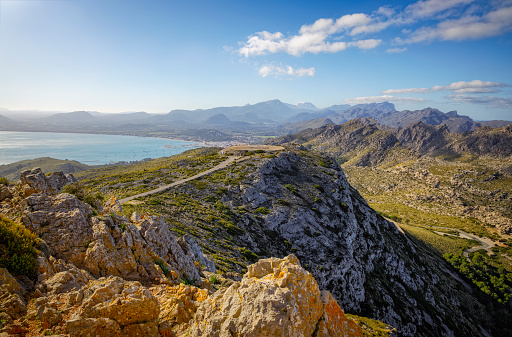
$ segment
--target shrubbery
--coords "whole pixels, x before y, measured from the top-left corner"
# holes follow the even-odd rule
[[[96,201],[102,202],[105,198],[100,192],[90,193],[86,192],[82,187],[79,182],[69,184],[65,185],[61,190],[61,193],[66,193],[74,195],[80,200],[87,203],[96,209]]]
[[[36,248],[39,244],[39,240],[35,234],[31,232],[23,226],[7,218],[0,215],[0,267],[5,267],[12,275],[24,275],[32,279],[36,279],[37,257],[39,252]]]

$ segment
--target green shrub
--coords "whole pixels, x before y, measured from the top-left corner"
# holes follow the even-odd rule
[[[323,187],[317,184],[315,184],[314,187],[316,189],[320,191],[320,192],[324,192],[324,191]]]
[[[37,261],[39,240],[35,234],[31,232],[23,226],[7,218],[0,215],[0,267],[5,267],[12,275],[24,275],[32,279],[37,277],[36,271],[37,265]]]
[[[345,212],[348,211],[349,207],[348,206],[345,202],[341,201],[340,200],[340,205],[341,209]]]
[[[293,194],[296,195],[298,195],[298,191],[296,187],[290,184],[286,184],[285,187],[287,189]]]
[[[96,209],[96,201],[102,202],[106,198],[99,192],[91,193],[87,193],[82,187],[79,182],[75,182],[70,184],[66,184],[61,190],[61,193],[66,193],[74,195],[80,200],[87,203]]]
[[[221,282],[219,278],[215,275],[211,275],[209,279],[210,284],[220,284]]]
[[[277,203],[282,206],[288,206],[289,204],[289,202],[283,199],[277,199]]]
[[[253,212],[257,214],[262,214],[266,215],[270,214],[271,211],[268,208],[264,207],[260,207],[258,208]]]
[[[245,248],[246,247],[241,247],[240,250],[242,254],[248,261],[253,262],[253,263],[258,261],[259,260],[259,256],[250,250]]]
[[[170,277],[171,275],[170,271],[169,270],[165,264],[163,260],[158,260],[154,262],[159,266],[166,277]]]
[[[0,184],[2,184],[8,186],[9,184],[9,182],[7,178],[5,177],[0,177]]]

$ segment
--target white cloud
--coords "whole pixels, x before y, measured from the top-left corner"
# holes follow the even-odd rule
[[[308,53],[336,53],[351,47],[363,49],[373,49],[381,44],[382,40],[368,35],[375,34],[391,27],[403,27],[402,36],[393,39],[394,43],[401,45],[438,40],[449,41],[457,41],[471,39],[478,39],[501,35],[512,30],[512,10],[511,1],[507,0],[486,1],[468,0],[421,0],[409,5],[401,11],[396,7],[384,6],[369,14],[361,13],[347,14],[336,19],[332,18],[320,18],[313,23],[301,26],[297,34],[286,36],[280,32],[271,33],[267,31],[257,32],[242,43],[238,50],[239,54],[246,57],[278,53],[286,53],[291,55],[298,56]],[[404,48],[390,48],[387,52],[401,52]],[[366,39],[351,40],[356,36],[367,35]]]
[[[348,104],[360,104],[375,103],[379,103],[389,101],[391,102],[396,101],[412,103],[422,102],[427,100],[422,98],[406,97],[398,97],[387,95],[383,95],[381,96],[377,96],[359,97],[347,99],[343,100]]]
[[[485,96],[474,96],[459,94],[457,95],[450,95],[446,96],[449,100],[455,101],[476,104],[481,104],[496,108],[512,108],[512,98],[505,97]]]
[[[365,14],[358,13],[342,16],[336,20],[323,18],[310,25],[304,25],[299,29],[299,34],[286,38],[281,32],[271,33],[265,31],[259,32],[249,38],[238,51],[242,55],[246,57],[257,55],[262,55],[283,52],[296,56],[299,56],[305,53],[319,53],[323,52],[332,53],[342,51],[349,47],[356,47],[362,49],[372,49],[378,46],[382,40],[374,39],[370,39],[364,40],[331,42],[330,39],[335,39],[334,35],[348,30],[355,27],[368,24],[371,19]]]
[[[423,1],[419,1],[408,6],[405,11],[406,15],[412,18],[425,18],[430,17],[445,11],[449,9],[463,5],[468,4],[476,0],[425,0]]]
[[[481,16],[475,15],[466,15],[456,19],[451,19],[440,22],[434,27],[423,27],[413,32],[407,37],[403,39],[399,38],[395,40],[398,44],[415,43],[426,41],[438,40],[451,41],[458,41],[470,39],[477,39],[497,36],[512,30],[512,6],[497,9]]]
[[[413,93],[427,93],[437,91],[452,91],[455,93],[484,93],[499,92],[499,88],[507,87],[508,84],[496,82],[476,80],[471,81],[467,82],[464,81],[454,82],[448,85],[439,86],[439,85],[434,86],[431,88],[416,88],[396,89],[392,89],[386,90],[381,93],[385,94]]]
[[[408,49],[406,48],[390,48],[392,49],[387,49],[386,52],[389,53],[401,53],[406,51]]]
[[[301,68],[295,69],[288,65],[284,67],[275,65],[266,65],[259,68],[258,74],[263,77],[273,76],[276,77],[301,77],[308,76],[313,77],[315,74],[315,67],[307,68]]]

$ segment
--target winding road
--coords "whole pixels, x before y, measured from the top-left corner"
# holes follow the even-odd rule
[[[158,187],[158,188],[125,198],[119,200],[119,204],[124,204],[136,198],[143,197],[154,194],[162,192],[168,189],[198,178],[216,171],[225,168],[235,161],[236,158],[243,159],[236,156],[229,156],[226,160],[211,168],[205,171],[199,173],[190,177],[173,182],[173,183]]]

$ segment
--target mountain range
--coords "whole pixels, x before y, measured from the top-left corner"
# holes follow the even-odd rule
[[[240,132],[271,136],[298,132],[303,129],[322,125],[327,123],[342,124],[356,118],[371,118],[383,125],[403,128],[420,121],[432,125],[446,125],[450,131],[460,133],[474,130],[481,125],[494,127],[508,125],[510,121],[490,121],[480,122],[474,121],[468,116],[460,115],[455,111],[445,113],[433,108],[411,111],[397,111],[394,105],[388,102],[353,105],[336,105],[321,109],[308,102],[304,102],[294,105],[275,100],[239,106],[194,110],[174,110],[162,115],[140,112],[113,114],[107,114],[95,112],[80,111],[53,114],[42,118],[28,118],[16,119],[0,116],[0,131],[45,131],[74,132],[147,134],[154,131],[176,130],[185,135],[191,130],[206,129],[215,129],[232,135]],[[9,116],[15,116],[11,110]]]

